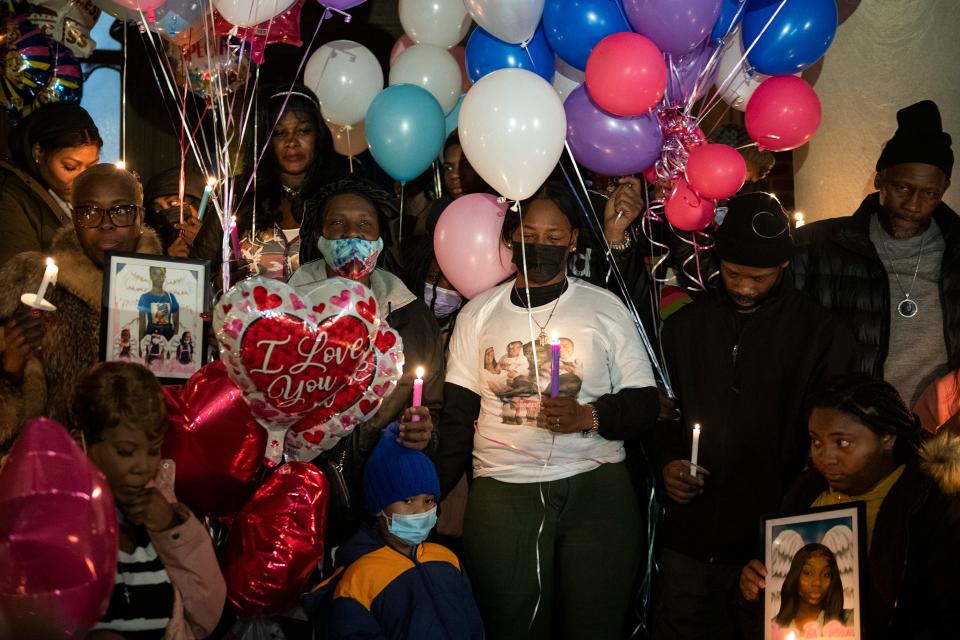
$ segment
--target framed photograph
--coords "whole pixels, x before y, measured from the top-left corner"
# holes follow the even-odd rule
[[[108,252],[104,272],[100,355],[102,361],[128,360],[143,364],[165,383],[180,384],[206,363],[206,335],[201,314],[208,312],[210,307],[208,261]]]
[[[765,563],[767,570],[764,606],[764,640],[800,640],[813,637],[823,639],[861,639],[861,601],[863,570],[866,559],[865,503],[858,502],[811,510],[799,515],[764,519]]]

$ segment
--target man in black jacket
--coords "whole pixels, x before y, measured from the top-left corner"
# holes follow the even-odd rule
[[[831,376],[848,370],[852,363],[853,339],[838,319],[782,281],[794,249],[788,219],[777,200],[766,193],[754,193],[733,197],[715,237],[721,284],[668,318],[662,336],[664,354],[682,417],[678,422],[659,425],[657,441],[667,497],[661,537],[660,578],[655,595],[655,637],[659,639],[733,638],[735,621],[727,605],[727,596],[736,583],[742,566],[758,548],[761,516],[776,511],[786,492],[804,466],[808,446],[803,411],[806,396]],[[700,424],[698,469],[690,464],[693,425]]]
[[[793,264],[795,285],[846,320],[858,339],[856,369],[888,380],[911,407],[925,387],[950,370],[960,368],[960,217],[941,201],[948,186],[954,161],[949,134],[943,132],[937,104],[924,100],[897,112],[898,130],[886,144],[876,165],[875,192],[867,197],[853,216],[826,220],[804,226],[798,235],[798,254]]]

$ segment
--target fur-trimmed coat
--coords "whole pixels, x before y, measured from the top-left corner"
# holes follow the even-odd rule
[[[7,449],[25,421],[40,415],[45,415],[66,424],[68,403],[75,379],[99,358],[101,303],[103,272],[81,249],[74,229],[66,228],[56,233],[49,251],[59,268],[58,283],[47,290],[46,298],[57,307],[57,311],[42,314],[43,335],[40,354],[28,362],[22,381],[17,385],[0,377],[0,453]],[[45,255],[37,252],[25,252],[14,257],[0,269],[0,325],[10,318],[20,304],[21,293],[37,291],[45,270]],[[145,228],[136,248],[137,253],[160,254],[160,241],[152,230]],[[0,335],[0,352],[4,346]]]

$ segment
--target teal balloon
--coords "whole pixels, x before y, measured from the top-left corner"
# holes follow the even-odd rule
[[[437,100],[426,89],[410,84],[398,84],[386,88],[376,96],[370,105],[365,120],[366,136],[370,151],[376,161],[385,172],[402,183],[406,183],[422,174],[440,154],[446,135],[446,128],[443,110]]]
[[[466,94],[461,94],[451,111],[445,116],[446,130],[445,138],[458,128],[458,123],[460,108],[464,99]]]

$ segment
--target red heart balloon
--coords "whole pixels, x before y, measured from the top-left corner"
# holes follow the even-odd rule
[[[227,587],[229,600],[242,616],[259,616],[277,614],[288,610],[295,605],[309,576],[323,556],[323,546],[329,498],[329,484],[325,476],[310,463],[292,462],[280,467],[265,481],[237,515],[226,542],[222,557],[223,572]]]
[[[170,426],[163,445],[163,456],[174,460],[177,466],[176,491],[178,498],[199,515],[226,515],[235,513],[253,492],[261,469],[267,434],[253,418],[240,390],[230,380],[222,363],[218,361],[204,366],[192,376],[183,388],[165,388]]]
[[[309,413],[300,421],[290,429],[296,433],[306,431],[317,425],[322,424],[328,420],[334,415],[353,405],[366,392],[374,378],[375,367],[375,353],[371,352],[367,355],[366,362],[359,366],[348,384],[346,384],[326,401]],[[313,444],[318,444],[319,440],[314,436]]]

